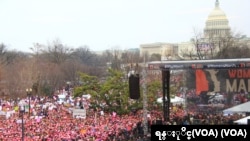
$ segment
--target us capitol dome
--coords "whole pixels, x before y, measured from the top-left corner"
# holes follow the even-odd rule
[[[220,9],[219,4],[219,0],[216,0],[214,9],[212,10],[207,19],[205,25],[204,31],[204,35],[205,37],[218,36],[222,36],[228,34],[230,31],[229,22],[225,13]]]
[[[209,13],[208,14],[207,20],[205,21],[205,25],[203,29],[203,34],[202,34],[199,42],[201,46],[200,50],[206,51],[210,48],[209,41],[211,38],[216,44],[216,40],[220,40],[220,38],[226,37],[230,35],[231,29],[229,25],[229,21],[224,11],[222,9],[221,11],[219,0],[215,0],[215,5],[211,12]],[[190,53],[194,53],[197,51],[196,46],[192,40],[184,42],[177,43],[173,43],[161,42],[142,44],[140,46],[140,55],[143,56],[143,54],[148,53],[149,56],[153,54],[160,54],[162,59],[162,60],[179,59],[185,59],[190,58]]]

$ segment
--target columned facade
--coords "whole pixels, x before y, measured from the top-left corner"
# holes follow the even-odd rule
[[[205,24],[204,32],[205,38],[214,37],[219,37],[224,36],[229,34],[230,32],[229,22],[225,13],[220,9],[219,4],[219,0],[216,0],[214,9],[212,11],[209,15],[206,21],[206,26]]]
[[[202,37],[196,42],[189,41],[177,43],[163,43],[165,42],[156,43],[144,44],[140,45],[140,54],[141,56],[146,53],[149,55],[156,54],[160,54],[163,61],[164,60],[169,60],[170,56],[172,60],[181,59],[190,59],[190,56],[195,56],[195,53],[197,56],[197,46],[200,50],[199,51],[205,52],[205,53],[209,51],[209,52],[213,51],[213,55],[217,53],[219,51],[220,41],[221,39],[225,38],[230,37],[231,33],[231,29],[229,25],[229,22],[225,13],[221,10],[219,0],[215,0],[215,5],[213,9],[209,14],[207,19],[205,22],[204,32]],[[245,38],[248,42],[249,43],[249,38]],[[245,39],[241,39],[242,42]]]

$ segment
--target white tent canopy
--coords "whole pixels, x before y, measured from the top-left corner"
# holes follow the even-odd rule
[[[250,111],[250,101],[242,104],[240,104],[239,105],[223,110],[224,115],[225,114],[238,113],[249,113]]]
[[[170,102],[174,104],[185,104],[185,99],[177,96],[176,96],[175,97],[170,99]],[[163,101],[163,97],[159,98],[157,100],[158,103],[162,103]],[[166,100],[167,102],[167,97]]]
[[[233,122],[239,124],[243,125],[247,125],[248,123],[248,119],[250,119],[250,116],[246,116],[248,117],[245,117],[241,119],[235,121]]]

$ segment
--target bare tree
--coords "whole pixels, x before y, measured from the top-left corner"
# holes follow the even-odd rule
[[[219,58],[223,59],[230,58],[243,58],[250,57],[249,53],[249,40],[245,40],[246,38],[240,34],[234,34],[233,32],[224,34],[217,35],[213,34],[210,35],[205,37],[202,36],[202,33],[199,33],[194,30],[195,35],[193,36],[195,37],[190,40],[193,42],[195,49],[189,51],[185,50],[186,54],[187,55],[188,55],[190,59],[200,59],[198,60],[207,59],[215,59]]]
[[[30,81],[32,76],[31,67],[29,61],[28,63],[28,58],[23,57],[19,57],[23,55],[18,55],[18,53],[17,53],[16,57],[13,61],[13,62],[7,65],[5,65],[3,76],[3,78],[4,90],[7,95],[9,95],[9,98],[15,99],[16,98],[25,96],[25,90],[29,84]]]
[[[47,46],[47,50],[44,50],[44,53],[46,53],[48,59],[52,62],[56,64],[60,64],[64,62],[71,57],[73,51],[74,51],[73,49],[66,46],[62,44],[59,40],[55,40],[52,44]]]
[[[0,64],[4,64],[6,60],[6,57],[5,59],[6,56],[5,57],[6,52],[6,47],[2,42],[0,45]]]
[[[161,55],[159,54],[153,54],[150,56],[150,60],[148,61],[161,61]]]
[[[225,40],[221,40],[220,45],[220,49],[216,55],[216,58],[226,59],[233,58],[249,58],[250,56],[250,51],[249,40],[243,40],[246,38],[234,37],[236,38],[232,38]]]
[[[9,65],[7,64],[13,63],[13,62],[18,56],[22,57],[20,56],[25,56],[24,53],[20,52],[17,53],[16,51],[11,51],[7,50],[6,44],[5,46],[2,42],[2,44],[0,44],[0,64],[5,65]]]
[[[91,52],[87,46],[82,46],[84,47],[80,47],[74,50],[72,54],[73,54],[74,58],[78,60],[82,63],[89,65],[93,65],[95,59],[93,58],[95,58],[95,54]]]
[[[110,67],[113,69],[120,70],[121,68],[121,57],[122,55],[121,50],[115,49],[111,50],[106,50],[102,55],[103,60],[105,61],[109,68]]]

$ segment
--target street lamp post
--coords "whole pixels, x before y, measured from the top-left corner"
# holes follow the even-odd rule
[[[145,56],[144,58],[144,64],[142,72],[142,76],[143,82],[142,80],[143,95],[143,127],[144,135],[147,135],[148,133],[148,116],[147,118],[148,112],[148,107],[147,92],[147,74],[145,66],[146,68]]]
[[[20,110],[19,111],[21,115],[21,119],[22,131],[22,141],[24,141],[24,117],[25,107],[24,106],[20,106]]]
[[[30,118],[30,98],[32,90],[31,87],[30,89],[26,89],[27,95],[29,99],[29,114],[28,112]]]

